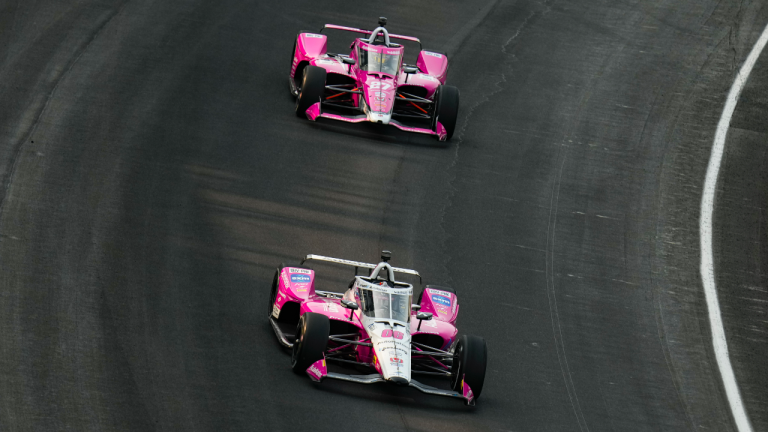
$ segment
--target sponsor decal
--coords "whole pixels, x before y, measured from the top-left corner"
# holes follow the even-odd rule
[[[450,297],[451,294],[449,292],[440,290],[433,289],[429,289],[428,291],[430,294],[434,294]]]
[[[430,52],[424,51],[422,51],[424,54],[430,56],[438,58],[442,58],[443,56],[442,54]]]
[[[372,323],[368,326],[369,330],[373,330],[375,326],[375,323]]]
[[[451,306],[451,303],[450,298],[438,295],[432,295],[431,297],[433,302],[437,303],[439,305],[447,307]]]
[[[279,317],[280,311],[280,307],[278,307],[275,303],[273,306],[272,316],[277,319]]]
[[[310,38],[323,38],[323,35],[309,33],[305,33],[304,36]]]
[[[397,364],[402,364],[403,362],[403,360],[397,357],[391,357],[390,360],[390,362]]]
[[[323,310],[326,312],[338,313],[338,306],[334,303],[324,303],[323,306]]]
[[[425,74],[419,74],[418,76],[423,79],[425,79],[431,81],[437,81],[437,79],[429,75]]]
[[[398,55],[399,53],[399,51],[387,51],[387,54],[392,55]]]
[[[281,276],[282,281],[284,286],[288,286],[290,283],[287,273],[282,273]]]
[[[304,286],[303,287],[299,287],[295,290],[298,292],[306,292],[308,291],[308,287]]]
[[[291,282],[296,283],[309,283],[311,280],[310,276],[309,276],[302,274],[292,274],[290,277]]]
[[[297,273],[311,275],[312,273],[312,271],[307,269],[297,268],[289,268],[289,272],[292,273]]]

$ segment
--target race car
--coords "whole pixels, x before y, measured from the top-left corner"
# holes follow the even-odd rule
[[[426,285],[416,304],[412,303],[414,285],[394,279],[396,273],[422,279],[415,270],[392,267],[388,262],[392,254],[383,250],[380,263],[374,264],[308,254],[299,265],[279,265],[273,280],[268,307],[269,320],[279,342],[292,350],[291,365],[294,372],[308,375],[315,382],[332,379],[368,384],[383,382],[413,387],[425,393],[462,399],[466,405],[473,405],[482,392],[486,370],[487,350],[485,340],[478,336],[459,335],[455,325],[459,309],[456,291],[452,288]],[[316,261],[354,267],[355,275],[345,292],[317,290],[315,284],[315,271],[304,263]],[[443,389],[424,384],[412,379],[413,374],[446,378],[451,389]],[[360,375],[329,371],[329,363],[356,367],[372,373]],[[361,269],[370,269],[369,275],[358,275]]]
[[[449,59],[445,53],[421,50],[421,41],[415,37],[390,34],[385,27],[387,20],[381,16],[378,27],[373,31],[331,24],[327,24],[320,30],[329,29],[341,30],[368,35],[352,41],[350,55],[327,53],[327,35],[304,31],[298,34],[294,45],[289,80],[290,91],[296,98],[295,110],[297,115],[313,121],[324,118],[353,123],[368,122],[395,126],[401,130],[436,136],[441,141],[449,140],[455,132],[459,103],[459,89],[445,84]],[[419,43],[420,51],[415,65],[403,64],[404,47],[391,41],[395,39]]]

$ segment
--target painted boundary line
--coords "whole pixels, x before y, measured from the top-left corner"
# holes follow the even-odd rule
[[[701,204],[700,231],[701,262],[700,269],[708,310],[714,351],[731,411],[739,432],[752,432],[752,428],[741,398],[730,360],[715,283],[712,240],[712,223],[717,182],[727,134],[734,111],[743,88],[759,56],[768,41],[768,24],[742,66],[730,90],[717,128],[705,179]]]

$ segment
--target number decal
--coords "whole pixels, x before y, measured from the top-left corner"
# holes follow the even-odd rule
[[[387,90],[392,87],[391,84],[386,83],[382,83],[378,81],[376,81],[370,84],[372,89],[376,89]]]
[[[402,339],[403,337],[403,333],[398,331],[394,331],[387,329],[388,330],[383,330],[381,336],[384,337],[393,337],[396,339]]]

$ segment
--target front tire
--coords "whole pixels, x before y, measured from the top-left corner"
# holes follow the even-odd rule
[[[457,121],[459,104],[459,89],[453,86],[443,85],[438,87],[435,114],[432,127],[435,131],[438,120],[446,130],[446,141],[451,139],[455,131]]]
[[[477,336],[464,335],[459,340],[456,346],[453,359],[451,384],[454,391],[461,392],[462,381],[469,385],[475,397],[478,399],[482,391],[486,372],[487,358],[487,347],[484,339]]]
[[[293,345],[292,356],[292,370],[298,374],[303,374],[313,363],[324,358],[324,353],[327,347],[328,339],[330,332],[330,322],[328,316],[316,313],[308,312],[300,317],[297,329],[296,338]]]
[[[296,101],[296,115],[303,118],[306,114],[306,110],[316,103],[320,102],[325,90],[326,74],[326,70],[320,67],[309,65],[304,68],[301,89]]]

